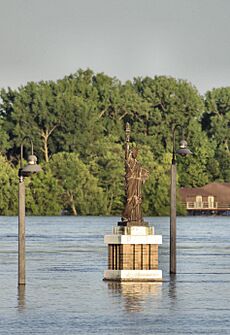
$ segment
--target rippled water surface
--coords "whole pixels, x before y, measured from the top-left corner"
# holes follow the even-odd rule
[[[107,267],[107,249],[103,242],[103,235],[110,233],[118,218],[110,217],[26,217],[27,263],[27,283],[25,289],[17,290],[17,217],[0,217],[0,334],[52,334],[56,335],[95,334],[157,334],[230,334],[230,217],[192,217],[178,218],[177,223],[178,246],[177,259],[177,275],[171,278],[168,273],[169,261],[168,240],[169,218],[148,218],[149,224],[154,225],[157,234],[163,234],[163,244],[159,250],[159,268],[163,270],[164,283],[110,283],[102,281],[104,271]]]

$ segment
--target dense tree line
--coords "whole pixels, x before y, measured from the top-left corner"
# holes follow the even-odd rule
[[[33,140],[35,152],[43,168],[43,172],[30,178],[26,178],[27,201],[26,206],[27,213],[38,215],[58,215],[64,210],[72,214],[90,215],[105,215],[118,214],[122,211],[124,198],[124,152],[123,148],[125,123],[130,122],[132,131],[131,138],[133,145],[139,147],[139,160],[150,170],[150,179],[145,183],[143,208],[145,215],[167,215],[169,211],[169,195],[170,167],[172,148],[172,130],[175,124],[180,124],[184,129],[186,138],[193,155],[185,158],[178,157],[178,186],[200,186],[216,180],[230,182],[230,134],[229,130],[230,120],[230,88],[220,88],[214,89],[201,96],[196,88],[187,81],[164,76],[139,78],[123,83],[102,73],[95,74],[89,69],[85,71],[81,70],[58,81],[31,82],[16,89],[1,89],[0,94],[0,161],[1,165],[0,176],[1,191],[0,198],[0,215],[17,214],[17,174],[21,142],[25,136],[30,136]],[[24,141],[25,157],[30,153],[30,142]],[[179,130],[176,135],[176,143],[178,144],[181,136]],[[179,204],[177,209],[183,212]]]

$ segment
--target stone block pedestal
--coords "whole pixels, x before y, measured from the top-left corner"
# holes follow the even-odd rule
[[[104,236],[104,241],[108,246],[108,269],[104,273],[104,280],[119,281],[162,281],[162,271],[158,269],[158,245],[162,243],[162,235],[155,235],[153,227],[143,226],[128,226],[122,227],[118,226],[113,228],[113,234]]]

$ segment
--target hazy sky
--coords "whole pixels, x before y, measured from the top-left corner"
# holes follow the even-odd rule
[[[186,79],[194,84],[202,94],[213,87],[230,86],[230,0],[0,0],[0,87],[17,87],[29,81],[54,80],[75,72],[80,68],[90,68],[96,72],[103,72],[109,75],[118,77],[122,81],[138,76],[170,75],[176,78]]]

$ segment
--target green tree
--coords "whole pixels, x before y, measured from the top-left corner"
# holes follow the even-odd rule
[[[107,137],[107,140],[102,140],[98,149],[99,149],[95,160],[90,162],[90,168],[93,174],[97,177],[99,181],[99,185],[104,189],[106,208],[104,213],[107,215],[116,214],[121,214],[124,204],[124,176],[125,172],[124,167],[124,150],[121,144],[117,143],[114,143],[114,139],[111,137]]]
[[[15,139],[15,143],[19,146],[24,136],[28,135],[33,137],[36,151],[41,158],[42,156],[47,163],[49,159],[49,139],[53,134],[57,127],[59,127],[63,121],[65,112],[62,101],[62,92],[58,92],[57,85],[53,82],[41,82],[37,84],[32,82],[26,85],[26,86],[19,89],[19,93],[14,102],[12,116],[12,120],[15,125],[13,134]]]
[[[166,151],[171,151],[172,145],[172,126],[178,123],[185,127],[189,124],[190,120],[195,118],[199,120],[204,110],[204,106],[203,101],[196,88],[186,81],[184,80],[176,80],[175,78],[163,76],[157,76],[153,78],[145,77],[144,79],[138,78],[134,79],[134,87],[144,100],[146,105],[145,110],[145,114],[142,118],[142,123],[136,123],[134,127],[136,140],[139,142],[144,140],[144,143],[149,145],[155,154],[156,158],[159,162]],[[141,135],[139,134],[146,134],[146,136]]]
[[[1,154],[0,157],[0,167],[1,165],[0,174],[0,186],[1,190],[0,195],[0,214],[3,215],[14,215],[17,213],[18,207],[18,183],[17,170],[11,166],[11,165]]]
[[[60,215],[63,208],[62,194],[63,190],[61,186],[58,184],[58,180],[54,177],[51,171],[47,166],[43,166],[43,171],[30,177],[25,179],[26,185],[26,213],[33,215]]]
[[[45,213],[47,215],[58,213],[65,207],[73,213],[88,214],[121,214],[124,203],[124,127],[127,120],[131,125],[131,142],[140,148],[139,158],[152,173],[144,186],[143,210],[145,214],[169,214],[169,184],[172,149],[172,128],[179,123],[185,130],[185,136],[194,155],[184,158],[177,157],[178,186],[189,186],[196,187],[215,180],[230,181],[230,154],[229,150],[230,138],[228,129],[230,122],[230,88],[220,88],[207,92],[203,100],[196,88],[186,81],[164,76],[138,78],[124,83],[103,73],[94,73],[91,69],[80,70],[75,73],[56,81],[29,83],[15,90],[9,88],[0,92],[0,151],[17,167],[21,141],[26,134],[33,138],[35,152],[42,163],[46,172],[25,180],[27,187],[27,212],[33,214]],[[28,140],[24,143],[25,156],[29,153],[30,144]],[[176,132],[176,143],[179,144],[180,134]],[[18,172],[9,165],[12,173]],[[47,207],[45,198],[50,203]],[[6,206],[14,211],[11,205]]]
[[[7,150],[10,148],[9,137],[7,133],[4,128],[4,120],[2,119],[0,119],[0,153],[2,154],[6,154]]]
[[[229,170],[230,162],[230,134],[229,130],[230,126],[230,87],[226,87],[224,88],[219,88],[208,91],[205,95],[205,102],[206,110],[203,116],[202,120],[202,124],[203,128],[207,133],[211,142],[212,142],[216,145],[215,152],[215,159],[219,166],[219,174],[217,173],[213,176],[226,182],[230,182],[230,168]]]
[[[13,136],[14,126],[12,123],[12,118],[13,108],[14,102],[18,94],[16,90],[12,90],[11,88],[8,88],[8,90],[2,89],[0,91],[0,124],[0,138],[1,136],[0,143],[0,149],[3,154],[7,153],[9,159],[12,161],[14,155],[12,147],[12,143],[10,143],[12,136]]]
[[[148,169],[149,173],[149,178],[143,186],[143,202],[142,206],[144,215],[169,215],[169,207],[170,201],[169,197],[170,179],[170,161],[171,155],[167,153],[164,154],[163,158],[159,164],[155,159],[150,147],[145,145],[138,146],[140,153],[138,158],[142,165]]]
[[[141,96],[135,90],[131,81],[127,81],[126,83],[122,84],[118,79],[109,77],[101,73],[93,76],[93,84],[97,91],[98,100],[97,104],[98,112],[98,116],[102,123],[105,136],[115,136],[119,140],[124,139],[124,124],[128,121],[132,123],[138,120],[138,122],[140,121],[142,116],[145,112],[144,109],[146,108],[145,103]]]
[[[5,127],[9,134],[14,155],[17,155],[17,148],[19,148],[23,138],[27,136],[33,137],[35,149],[40,159],[43,158],[48,163],[50,153],[51,155],[53,150],[50,150],[50,143],[52,146],[52,138],[58,127],[60,127],[64,121],[66,116],[66,111],[63,97],[63,93],[55,82],[49,81],[51,82],[41,82],[37,83],[31,82],[24,86],[19,88],[16,93],[9,89],[8,91],[2,90],[1,93],[1,97],[3,101],[1,105],[1,114],[5,122]],[[26,142],[24,147],[27,147]]]
[[[52,158],[49,163],[49,166],[54,176],[58,181],[62,189],[62,199],[64,203],[66,209],[69,209],[73,215],[81,214],[82,215],[97,215],[103,213],[105,210],[105,206],[103,190],[98,186],[98,182],[97,178],[91,175],[87,167],[79,158],[77,154],[73,153],[59,153],[52,156]]]
[[[185,157],[177,156],[179,181],[181,187],[189,186],[194,187],[199,187],[204,185],[212,181],[212,174],[214,173],[214,169],[216,169],[215,175],[219,172],[218,165],[210,165],[210,163],[214,161],[215,148],[214,143],[210,142],[205,132],[201,130],[201,125],[196,119],[192,119],[189,124],[188,128],[185,129],[186,133],[186,138],[189,147],[193,154]],[[177,142],[179,146],[179,136]]]

